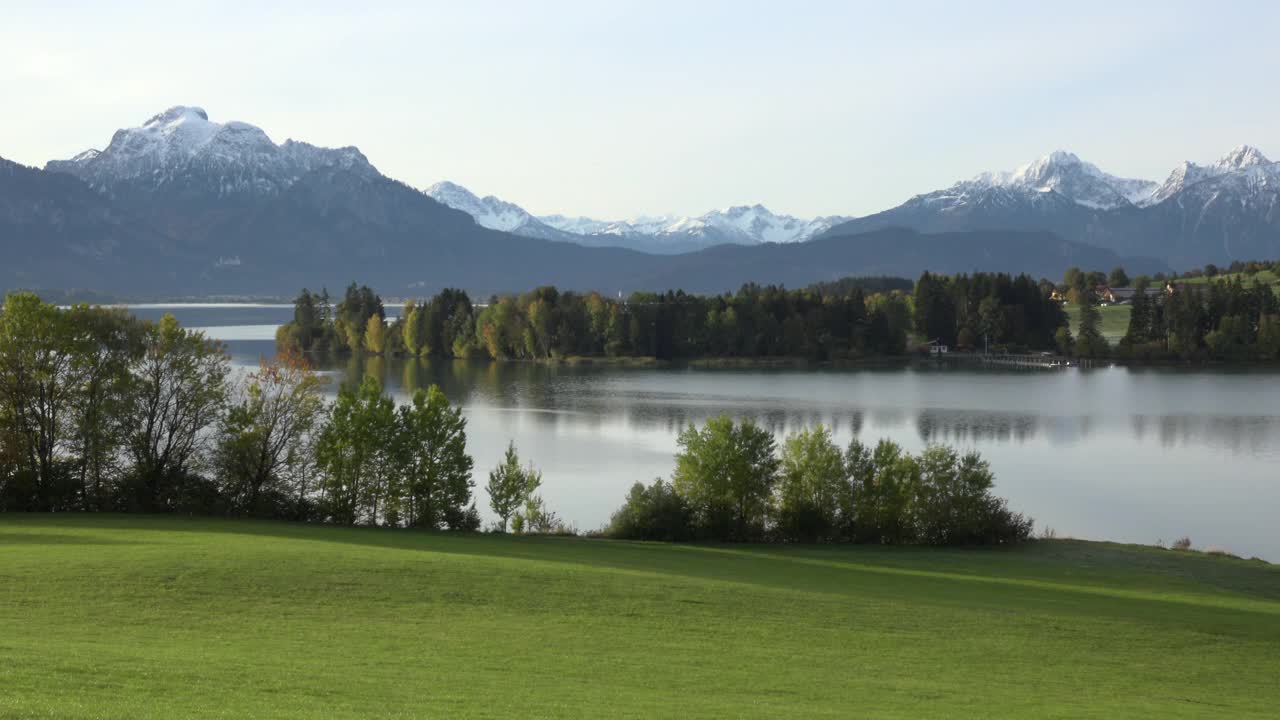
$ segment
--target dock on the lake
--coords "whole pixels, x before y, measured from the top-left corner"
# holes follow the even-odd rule
[[[951,353],[948,359],[980,362],[985,365],[1037,369],[1051,369],[1071,367],[1091,367],[1095,365],[1094,361],[1082,358],[1074,358],[1053,354],[1033,353],[1027,354],[983,353]]]

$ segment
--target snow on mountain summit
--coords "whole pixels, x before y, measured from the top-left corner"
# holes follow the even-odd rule
[[[501,200],[493,196],[481,198],[460,185],[447,181],[441,181],[424,190],[425,194],[450,207],[467,213],[473,217],[479,225],[492,229],[509,232],[514,230],[534,219],[529,213],[518,206]]]
[[[519,206],[491,195],[481,198],[462,186],[449,181],[441,181],[425,189],[424,194],[447,206],[471,215],[478,225],[491,229],[537,238],[559,240],[565,239],[560,231],[546,224]]]
[[[275,192],[289,186],[303,174],[320,167],[339,167],[377,173],[355,147],[327,149],[292,140],[276,145],[261,128],[244,122],[214,123],[203,108],[192,106],[175,106],[153,116],[140,126],[118,130],[104,150],[87,150],[68,160],[49,162],[45,169],[77,175],[100,191],[124,184],[137,184],[153,189],[178,180],[211,186],[220,194],[240,192]]]
[[[1107,174],[1091,163],[1085,162],[1073,153],[1056,150],[1010,172],[987,172],[976,177],[972,182],[980,186],[1013,188],[1041,192],[1057,192],[1079,204],[1098,209],[1112,209],[1132,204],[1141,204],[1156,189],[1157,184],[1151,181],[1121,178]]]
[[[735,234],[758,243],[788,243],[806,241],[847,218],[837,216],[819,217],[807,220],[788,215],[775,214],[759,203],[751,206],[736,206],[708,213],[700,217],[703,222],[728,234]]]
[[[1203,166],[1187,161],[1175,168],[1161,186],[1152,193],[1150,204],[1157,204],[1196,186],[1214,181],[1218,183],[1234,181],[1245,188],[1269,185],[1273,187],[1280,183],[1280,163],[1273,163],[1257,148],[1247,145],[1239,145],[1226,153],[1211,165]]]
[[[1224,171],[1237,171],[1259,166],[1268,166],[1272,164],[1261,151],[1254,147],[1247,145],[1239,145],[1220,158],[1214,166]]]
[[[763,243],[787,243],[807,240],[848,218],[834,216],[805,219],[773,213],[761,204],[734,206],[696,216],[663,215],[641,216],[620,220],[607,220],[556,214],[535,217],[519,206],[492,196],[479,197],[464,187],[444,180],[428,188],[425,193],[443,204],[468,213],[482,226],[526,236],[570,241],[598,245],[617,245],[654,252],[679,252],[726,243],[751,245]]]

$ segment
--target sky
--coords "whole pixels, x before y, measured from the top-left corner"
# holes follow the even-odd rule
[[[91,3],[0,0],[0,156],[31,166],[107,145],[116,128],[135,126],[174,104],[199,105],[216,121],[240,120],[260,126],[277,142],[292,138],[329,146],[357,145],[382,172],[420,189],[445,178],[543,214],[555,212],[612,219],[645,214],[688,213],[757,202],[797,216],[869,214],[986,170],[1011,169],[1055,149],[1070,150],[1114,174],[1160,180],[1183,159],[1206,163],[1245,142],[1280,160],[1280,54],[1275,44],[1280,2],[878,2],[626,1],[308,2],[239,3],[231,0]]]

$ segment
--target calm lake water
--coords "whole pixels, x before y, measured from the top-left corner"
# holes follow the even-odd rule
[[[1219,546],[1241,555],[1280,560],[1280,373],[1274,370],[1167,370],[1112,368],[1087,370],[1007,371],[913,365],[884,369],[834,370],[716,370],[559,367],[511,363],[371,360],[324,368],[333,393],[339,383],[372,372],[401,400],[416,388],[438,383],[468,419],[468,444],[475,459],[478,506],[487,505],[482,487],[509,439],[544,472],[543,496],[555,511],[582,530],[603,526],[632,483],[670,475],[679,430],[721,413],[750,417],[779,434],[823,422],[843,445],[854,435],[866,442],[888,437],[915,451],[934,441],[980,450],[995,470],[998,492],[1036,520],[1037,531],[1050,526],[1060,535],[1147,543],[1189,536],[1197,547]],[[273,306],[138,306],[135,314],[152,319],[170,311],[187,327],[199,327],[226,342],[236,364],[247,368],[274,351],[274,327],[291,318],[292,308]]]

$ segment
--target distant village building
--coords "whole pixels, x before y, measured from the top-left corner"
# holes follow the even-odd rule
[[[1113,288],[1104,284],[1094,286],[1093,294],[1097,302],[1102,305],[1123,304],[1131,303],[1137,293],[1136,288],[1129,287],[1119,288]],[[1172,294],[1175,289],[1174,284],[1170,283],[1162,287],[1149,287],[1144,291],[1147,297],[1154,298],[1164,294]],[[1069,302],[1068,294],[1055,289],[1050,293],[1050,299],[1064,304]],[[1179,283],[1176,289],[1180,289],[1185,284]]]
[[[941,343],[939,339],[936,338],[929,341],[926,347],[931,355],[942,355],[950,353],[948,345]]]
[[[1130,288],[1110,288],[1110,296],[1113,303],[1120,304],[1131,303],[1137,294],[1136,288],[1128,287]],[[1154,298],[1159,296],[1165,292],[1161,287],[1147,287],[1144,294],[1149,298]]]

